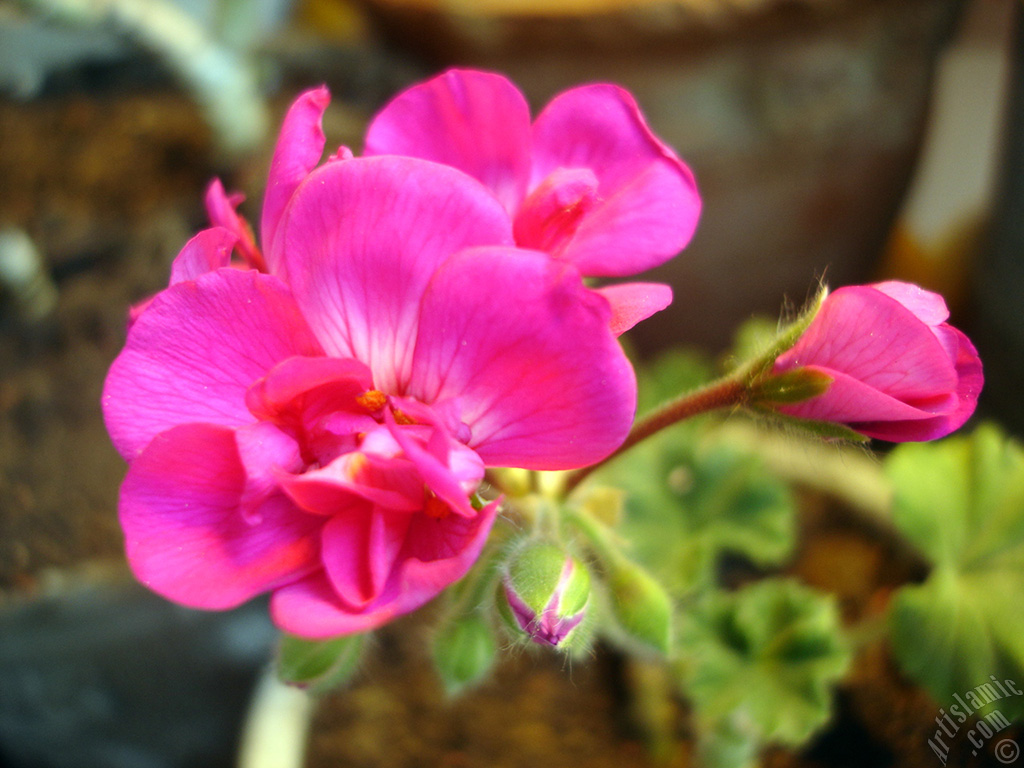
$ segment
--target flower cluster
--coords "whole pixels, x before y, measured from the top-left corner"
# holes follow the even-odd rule
[[[271,164],[258,242],[218,181],[207,192],[211,226],[189,241],[172,264],[170,286],[133,310],[126,346],[110,368],[103,396],[104,417],[115,446],[130,464],[119,502],[129,561],[140,581],[172,600],[200,608],[225,609],[269,590],[274,621],[287,632],[313,638],[365,631],[423,604],[468,571],[485,542],[500,502],[478,496],[488,466],[559,470],[591,465],[611,453],[628,433],[636,403],[634,374],[615,336],[670,302],[668,287],[637,283],[592,290],[582,280],[587,275],[625,276],[667,260],[689,241],[700,209],[688,168],[650,132],[631,97],[613,86],[580,87],[555,99],[531,126],[523,97],[504,77],[456,70],[408,91],[383,110],[369,129],[366,157],[355,158],[344,147],[321,164],[325,141],[320,124],[329,96],[323,87],[300,96],[287,114]]]
[[[669,286],[634,281],[593,288],[584,279],[627,277],[665,262],[688,244],[696,226],[701,204],[690,169],[650,131],[631,95],[612,85],[590,85],[566,91],[532,120],[524,96],[498,74],[453,70],[398,95],[369,125],[362,158],[343,147],[325,159],[321,121],[329,99],[324,87],[300,95],[286,116],[270,166],[258,239],[236,210],[241,200],[214,181],[205,198],[212,225],[187,242],[172,264],[169,287],[131,310],[127,341],[106,379],[102,406],[112,441],[129,465],[119,507],[129,563],[142,583],[172,600],[197,608],[226,609],[267,591],[275,624],[296,636],[321,638],[368,631],[424,604],[466,574],[481,553],[501,504],[486,480],[489,469],[577,470],[561,488],[567,493],[599,462],[672,423],[705,410],[746,404],[849,436],[846,426],[864,435],[894,441],[935,439],[961,426],[974,410],[982,383],[981,361],[967,337],[949,325],[942,297],[896,281],[839,289],[777,339],[769,352],[718,382],[677,399],[633,426],[637,382],[616,337],[671,302]],[[591,584],[586,564],[541,536],[505,563],[502,599],[510,625],[541,643],[559,645],[580,633]],[[669,647],[671,607],[664,590],[639,564],[607,555],[598,575],[622,630],[661,653]]]

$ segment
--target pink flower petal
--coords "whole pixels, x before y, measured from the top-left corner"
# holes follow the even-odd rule
[[[129,462],[157,434],[179,424],[202,422],[235,427],[255,421],[246,406],[246,390],[278,362],[294,355],[316,356],[323,353],[284,285],[276,278],[253,271],[222,269],[170,287],[157,296],[131,328],[125,346],[108,373],[102,401],[106,425],[116,448]]]
[[[413,438],[405,428],[396,424],[390,412],[385,412],[386,423],[392,435],[401,447],[406,458],[415,465],[426,486],[449,506],[456,513],[468,517],[474,517],[476,513],[472,508],[467,497],[467,491],[461,483],[467,478],[456,476],[449,467],[447,454],[456,450],[454,445],[446,451],[443,460],[433,455]],[[484,465],[482,461],[477,460],[474,467],[464,460],[460,463],[464,470],[469,464],[471,473],[469,478],[474,490],[484,475]],[[434,427],[434,434],[439,437],[441,443],[450,445],[453,441],[441,431],[441,427]],[[460,447],[463,454],[469,450]]]
[[[293,292],[313,330],[330,355],[355,358],[369,365],[377,388],[390,394],[401,394],[409,377],[421,295],[437,269],[451,254],[464,247],[478,244],[511,243],[510,221],[502,208],[476,181],[453,169],[409,157],[360,158],[326,166],[313,173],[295,194],[281,236]]]
[[[932,329],[896,300],[870,286],[852,286],[839,289],[830,295],[809,328],[793,348],[779,357],[776,367],[782,370],[809,364],[844,373],[873,388],[905,402],[931,397],[937,392],[951,392],[956,390],[956,374],[953,364]]]
[[[325,357],[292,357],[281,362],[252,385],[246,395],[247,406],[257,418],[276,421],[291,415],[302,416],[312,409],[314,416],[322,417],[340,410],[352,410],[357,408],[366,416],[366,411],[357,405],[356,398],[373,387],[369,369],[357,360]]]
[[[678,253],[691,240],[702,208],[694,179],[688,167],[649,130],[632,95],[617,86],[602,84],[571,89],[557,96],[536,119],[533,132],[533,162],[530,186],[535,187],[561,168],[589,168],[599,180],[598,196],[604,201],[586,216],[562,257],[574,262],[584,275],[605,276],[630,275],[656,266]]]
[[[595,290],[609,301],[612,311],[610,327],[613,334],[619,336],[632,328],[638,323],[669,306],[673,298],[671,287],[663,284],[635,282],[603,287]]]
[[[180,282],[194,280],[206,273],[229,265],[232,251],[238,239],[236,234],[220,225],[201,231],[189,240],[171,264],[170,286]],[[141,312],[136,312],[136,319]]]
[[[635,407],[636,390],[633,370],[610,331],[611,313],[607,300],[584,287],[576,270],[536,252],[507,248],[481,248],[464,251],[443,264],[424,297],[409,394],[425,402],[461,397],[463,421],[471,427],[471,445],[488,466],[514,466],[535,469],[566,469],[586,465],[604,458],[622,442],[629,430]]]
[[[263,257],[257,244],[251,227],[248,222],[237,214],[236,209],[239,204],[244,201],[244,196],[238,193],[227,195],[220,180],[215,178],[208,187],[205,197],[206,207],[212,226],[225,228],[236,236],[238,248],[246,265],[250,268],[266,271]]]
[[[548,176],[527,198],[515,218],[514,230],[517,246],[543,251],[556,258],[560,257],[572,241],[581,223],[592,209],[598,205],[597,189],[599,180],[590,169],[571,169],[559,168]]]
[[[510,213],[516,210],[525,194],[530,170],[530,121],[529,108],[523,96],[512,83],[500,75],[470,70],[451,70],[441,75],[404,91],[385,107],[369,125],[365,143],[365,156],[391,154],[426,159],[456,168],[479,180],[496,196]]]
[[[383,509],[378,506],[366,505],[366,509],[335,516],[324,528],[322,542],[322,558],[327,576],[337,596],[348,609],[358,612],[370,605],[382,595],[392,574],[399,553],[405,541],[411,514]]]
[[[269,422],[260,422],[238,428],[234,431],[238,453],[246,478],[239,504],[240,511],[248,522],[260,523],[260,511],[264,501],[279,490],[277,479],[278,472],[299,472],[303,464],[299,447],[296,441]]]
[[[300,475],[281,475],[278,480],[282,488],[300,507],[314,514],[331,515],[354,508],[363,509],[368,501],[390,509],[413,512],[422,508],[424,493],[423,480],[410,462],[355,451],[339,457],[325,467],[309,470]]]
[[[488,506],[471,520],[453,514],[440,521],[416,514],[405,537],[409,548],[398,555],[399,563],[378,599],[355,612],[340,600],[324,572],[318,572],[276,591],[271,600],[271,614],[275,624],[284,631],[307,638],[325,638],[371,630],[421,606],[464,575],[476,560],[486,540],[498,509],[497,503]]]
[[[886,281],[868,286],[894,299],[910,311],[920,320],[929,326],[935,326],[946,321],[949,316],[949,311],[943,298],[940,294],[926,290],[914,284],[897,281]]]
[[[321,125],[322,118],[330,99],[329,93],[325,85],[301,94],[286,114],[270,166],[261,219],[261,236],[268,268],[273,273],[279,273],[282,257],[280,249],[276,247],[277,231],[284,212],[292,196],[300,184],[320,162],[326,141]]]
[[[843,423],[874,421],[904,421],[926,419],[938,414],[949,414],[958,407],[956,397],[945,393],[940,394],[936,400],[922,403],[923,407],[916,407],[893,397],[847,374],[817,365],[805,366],[830,376],[833,380],[826,393],[794,405],[779,407],[782,412],[803,418]]]
[[[262,592],[302,576],[318,565],[320,519],[299,512],[281,496],[272,497],[261,506],[258,523],[245,518],[238,509],[246,478],[231,429],[205,424],[190,424],[176,427],[155,437],[131,465],[121,491],[120,518],[125,534],[128,560],[138,579],[151,589],[176,602],[198,608],[221,609],[232,607]]]

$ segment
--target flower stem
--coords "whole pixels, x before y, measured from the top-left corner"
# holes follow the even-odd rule
[[[623,444],[613,453],[601,462],[578,470],[567,476],[563,493],[568,494],[593,471],[628,450],[636,444],[675,423],[714,410],[743,404],[748,399],[749,389],[745,378],[734,373],[665,403],[635,423]]]

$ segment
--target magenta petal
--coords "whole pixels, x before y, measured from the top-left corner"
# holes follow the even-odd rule
[[[421,509],[423,501],[423,480],[409,462],[366,455],[360,452],[352,452],[339,457],[325,467],[310,470],[300,475],[280,475],[278,481],[286,493],[301,507],[315,514],[330,515],[352,508],[364,508],[367,501],[392,509],[412,512]]]
[[[558,259],[572,241],[581,223],[592,209],[598,205],[597,189],[598,181],[591,169],[571,169],[559,168],[542,181],[530,194],[515,217],[514,230],[517,245],[524,248],[540,250]]]
[[[456,255],[439,270],[424,298],[409,394],[427,403],[460,396],[463,421],[471,428],[470,444],[488,466],[514,466],[535,469],[570,469],[603,459],[623,441],[630,427],[636,403],[634,372],[610,330],[611,312],[606,299],[584,287],[576,269],[536,252],[507,248],[477,248]]]
[[[206,273],[229,265],[232,251],[238,239],[236,234],[220,225],[201,231],[189,240],[171,264],[170,286],[185,281],[194,280]]]
[[[575,88],[556,96],[535,121],[531,188],[560,168],[589,168],[599,180],[598,195],[603,201],[583,220],[572,243],[566,248],[563,257],[574,262],[584,275],[615,276],[634,274],[664,262],[685,247],[695,231],[701,205],[694,178],[688,167],[650,131],[632,96],[620,87],[604,84]]]
[[[352,406],[356,397],[373,387],[369,369],[357,360],[325,357],[293,357],[281,362],[255,383],[246,394],[246,403],[256,418],[276,420],[282,412],[292,407],[296,398],[331,384],[329,403],[324,405],[323,410],[330,411]]]
[[[157,434],[179,424],[198,422],[238,427],[255,421],[246,407],[246,389],[280,361],[295,355],[313,356],[323,354],[285,286],[276,278],[253,271],[222,269],[171,287],[157,295],[131,328],[125,346],[107,374],[102,403],[106,424],[116,448],[129,461]]]
[[[426,486],[457,513],[471,518],[476,514],[469,502],[467,492],[460,481],[465,479],[456,476],[449,467],[446,454],[443,461],[429,452],[407,433],[404,428],[396,424],[390,412],[385,412],[386,423],[392,435],[401,447],[405,457],[415,465]],[[470,478],[473,482],[473,491],[483,476],[484,466],[482,461],[478,461]],[[435,427],[435,436],[439,437],[442,444],[451,442],[450,438],[440,432],[440,427]],[[463,461],[463,470],[467,462]]]
[[[916,407],[893,397],[844,373],[821,366],[811,365],[808,369],[821,372],[834,379],[826,392],[810,399],[794,405],[779,407],[782,412],[803,418],[825,421],[848,423],[871,421],[901,421],[925,419],[940,414],[949,414],[957,408],[956,397],[945,393],[941,394],[932,402],[924,402],[922,407]]]
[[[401,155],[426,159],[456,168],[479,180],[496,196],[510,213],[514,212],[525,195],[530,171],[530,121],[529,108],[523,96],[511,82],[497,74],[465,70],[452,70],[401,93],[380,112],[367,129],[364,155]]]
[[[303,465],[298,444],[294,439],[268,422],[259,422],[235,429],[236,446],[246,476],[246,480],[239,504],[240,510],[247,521],[254,523],[260,522],[260,509],[264,501],[278,491],[277,473],[299,471]]]
[[[873,438],[897,442],[933,440],[946,436],[963,425],[974,412],[984,381],[981,361],[974,346],[962,332],[947,326],[959,344],[954,358],[958,377],[955,409],[949,413],[925,419],[903,422],[871,422],[851,425],[858,431]]]
[[[953,392],[956,388],[956,371],[942,344],[932,329],[896,300],[869,286],[852,286],[839,289],[830,295],[808,329],[793,348],[779,357],[775,367],[782,370],[804,365],[816,365],[832,371],[839,371],[873,388],[905,402],[932,397],[938,392]]]
[[[894,299],[910,311],[919,319],[927,325],[935,326],[947,320],[949,316],[949,311],[943,297],[939,294],[924,289],[914,284],[897,281],[887,281],[866,286],[878,291]]]
[[[271,601],[271,615],[276,625],[284,631],[307,638],[325,638],[371,630],[421,606],[464,575],[476,560],[486,540],[498,509],[497,503],[488,506],[471,520],[454,514],[442,520],[435,520],[422,515],[415,516],[406,535],[407,548],[399,554],[400,564],[378,599],[359,610],[352,610],[340,600],[323,571],[276,590]]]
[[[214,227],[226,228],[236,236],[239,250],[247,266],[265,271],[265,266],[262,255],[257,245],[251,228],[248,223],[237,214],[236,208],[245,198],[240,194],[227,195],[219,179],[215,178],[207,188],[205,203],[211,223]]]
[[[395,512],[375,506],[369,509],[351,512],[336,516],[325,526],[322,539],[322,558],[326,573],[336,594],[347,607],[353,610],[361,610],[380,597],[385,588],[405,539],[411,515],[407,513]]]
[[[231,429],[201,424],[178,426],[155,437],[129,468],[120,497],[120,520],[125,533],[127,557],[137,578],[146,586],[171,600],[195,607],[213,609],[230,608],[260,593],[302,576],[317,566],[320,520],[297,511],[284,497],[273,497],[262,505],[258,524],[246,520],[238,509],[246,478]]]
[[[374,157],[327,165],[313,173],[295,194],[280,238],[287,255],[287,269],[295,298],[329,355],[356,358],[370,366],[377,389],[400,395],[408,379],[421,296],[436,270],[453,252],[471,245],[512,242],[511,225],[503,209],[476,181],[453,169],[411,158]]]
[[[610,303],[612,311],[610,326],[612,333],[616,336],[621,335],[643,320],[664,309],[671,303],[673,297],[671,287],[663,284],[635,282],[603,287],[596,290]]]
[[[303,93],[296,100],[286,114],[270,166],[261,219],[261,236],[268,268],[273,273],[278,272],[282,257],[279,249],[275,247],[278,227],[284,212],[292,196],[300,184],[320,162],[326,141],[321,125],[322,118],[331,97],[325,85]]]

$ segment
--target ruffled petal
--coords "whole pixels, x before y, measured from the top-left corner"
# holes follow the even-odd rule
[[[673,297],[671,286],[662,284],[635,282],[603,287],[595,290],[609,302],[612,312],[610,327],[613,334],[619,336],[632,328],[638,323],[669,306]]]
[[[570,469],[599,461],[617,447],[627,435],[637,403],[634,372],[610,330],[611,312],[606,299],[584,287],[576,269],[536,252],[507,248],[480,248],[464,251],[446,262],[424,296],[409,394],[427,403],[460,397],[463,421],[471,428],[470,444],[488,466],[514,466],[535,469]]]
[[[321,125],[322,118],[330,99],[328,90],[324,85],[301,94],[286,114],[270,166],[261,219],[261,236],[268,268],[273,273],[279,272],[282,258],[280,250],[274,246],[279,225],[284,212],[292,196],[300,184],[320,162],[326,141]]]
[[[575,263],[583,275],[622,277],[652,268],[674,256],[690,241],[697,225],[701,204],[693,175],[687,166],[651,132],[631,95],[617,86],[602,84],[571,89],[557,96],[536,119],[533,132],[533,161],[530,188],[540,185],[551,174],[563,168],[589,168],[599,180],[598,195],[602,201],[582,219],[576,234],[561,256]]]
[[[526,193],[530,169],[530,121],[529,108],[524,97],[512,83],[500,75],[477,71],[452,70],[401,93],[381,111],[371,123],[367,131],[364,154],[368,156],[390,154],[426,159],[456,168],[479,180],[496,196],[511,214],[516,210]]]
[[[155,437],[130,466],[120,497],[120,520],[125,533],[127,558],[138,579],[151,589],[176,602],[198,608],[221,609],[232,607],[258,594],[305,575],[318,566],[319,532],[323,520],[302,513],[281,496],[271,497],[260,507],[258,523],[242,515],[238,506],[247,480],[231,429],[205,424],[192,424],[175,427]]]
[[[325,573],[321,571],[275,591],[271,601],[271,614],[275,624],[284,631],[300,636],[315,639],[369,631],[421,606],[464,575],[476,560],[486,540],[498,509],[495,503],[484,508],[475,518],[469,519],[454,514],[439,521],[422,515],[415,515],[405,536],[406,545],[398,556],[398,563],[377,599],[358,610],[352,610],[338,597]]]
[[[405,541],[411,515],[368,505],[368,509],[335,516],[324,528],[322,542],[322,558],[327,576],[335,593],[349,610],[359,611],[370,605],[382,595],[392,574],[399,553]]]
[[[287,268],[293,292],[313,330],[330,355],[355,358],[369,365],[378,390],[400,395],[409,377],[421,295],[438,267],[455,251],[474,244],[511,243],[511,225],[502,207],[476,181],[453,169],[407,157],[360,158],[325,166],[312,174],[296,193],[288,213],[281,239],[287,255]]]
[[[203,275],[195,281],[181,282],[160,293],[131,327],[125,347],[112,365],[106,380],[102,401],[106,425],[116,448],[129,461],[157,434],[179,424],[202,422],[235,427],[255,422],[246,405],[246,389],[280,361],[295,355],[315,356],[323,353],[285,286],[276,278],[255,272],[225,268]]]
[[[280,475],[278,481],[287,494],[302,508],[312,513],[330,516],[345,510],[365,508],[368,502],[391,509],[412,512],[422,509],[424,494],[423,479],[409,462],[357,451],[353,451],[337,458],[325,467],[310,470],[298,475]]]
[[[206,273],[229,265],[232,251],[238,240],[236,234],[220,225],[201,231],[189,240],[179,253],[172,263],[169,285],[174,285],[181,282],[193,280]],[[141,312],[137,312],[134,319],[136,319]]]
[[[246,478],[239,505],[240,511],[248,522],[259,523],[263,503],[271,496],[279,491],[278,473],[299,471],[303,464],[299,446],[294,439],[269,422],[258,422],[254,424],[237,428],[234,432],[238,453]]]
[[[465,447],[453,445],[454,441],[437,426],[432,429],[433,433],[427,446],[422,445],[404,428],[396,424],[390,412],[385,412],[386,423],[393,437],[401,447],[406,458],[414,464],[427,487],[453,511],[467,517],[472,517],[476,514],[470,505],[464,484],[468,481],[473,491],[482,479],[485,465]],[[459,454],[459,466],[463,473],[462,477],[456,476],[449,465],[449,456],[452,452]]]

